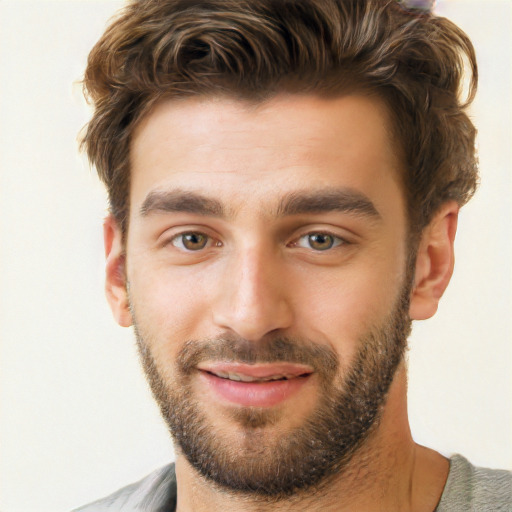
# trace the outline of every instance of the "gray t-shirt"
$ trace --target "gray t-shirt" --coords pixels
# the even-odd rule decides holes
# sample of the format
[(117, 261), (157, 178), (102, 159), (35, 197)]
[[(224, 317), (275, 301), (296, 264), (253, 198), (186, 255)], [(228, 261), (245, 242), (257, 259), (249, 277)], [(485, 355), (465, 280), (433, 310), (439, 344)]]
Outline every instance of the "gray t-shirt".
[(461, 455), (456, 455), (450, 458), (450, 469), (447, 481), (440, 501), (435, 512), (512, 512), (512, 472), (504, 470), (498, 470), (476, 467), (471, 464)]
[[(512, 512), (512, 472), (475, 467), (459, 454), (450, 458), (450, 469), (447, 481), (440, 501), (435, 512)], [(176, 480), (174, 464), (170, 464), (150, 474), (139, 482), (130, 485), (105, 498), (75, 510), (75, 512), (174, 512), (176, 508)]]

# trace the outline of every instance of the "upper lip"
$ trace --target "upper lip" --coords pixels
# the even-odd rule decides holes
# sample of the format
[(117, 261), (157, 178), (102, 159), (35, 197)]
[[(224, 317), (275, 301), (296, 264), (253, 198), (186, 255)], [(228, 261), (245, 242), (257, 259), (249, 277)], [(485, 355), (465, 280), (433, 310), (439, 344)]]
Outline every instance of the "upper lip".
[(292, 363), (263, 363), (251, 364), (227, 362), (206, 362), (198, 364), (197, 369), (222, 377), (238, 380), (252, 380), (256, 379), (266, 380), (282, 378), (289, 379), (307, 375), (313, 373), (313, 368), (307, 365)]

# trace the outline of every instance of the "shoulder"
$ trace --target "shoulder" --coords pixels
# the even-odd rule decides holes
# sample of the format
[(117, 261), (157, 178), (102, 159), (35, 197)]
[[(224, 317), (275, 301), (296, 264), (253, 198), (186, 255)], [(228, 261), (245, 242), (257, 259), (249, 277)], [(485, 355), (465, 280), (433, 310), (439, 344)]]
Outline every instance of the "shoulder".
[(159, 512), (163, 510), (174, 510), (176, 503), (176, 485), (175, 468), (173, 463), (157, 470), (147, 476), (138, 482), (129, 485), (104, 498), (74, 510), (73, 512), (114, 512), (118, 511), (129, 512)]
[(477, 467), (472, 465), (469, 461), (460, 455), (456, 455), (450, 458), (450, 469), (447, 481), (439, 505), (435, 512), (468, 511), (491, 512), (506, 511), (510, 512), (512, 508), (512, 472), (508, 471)]

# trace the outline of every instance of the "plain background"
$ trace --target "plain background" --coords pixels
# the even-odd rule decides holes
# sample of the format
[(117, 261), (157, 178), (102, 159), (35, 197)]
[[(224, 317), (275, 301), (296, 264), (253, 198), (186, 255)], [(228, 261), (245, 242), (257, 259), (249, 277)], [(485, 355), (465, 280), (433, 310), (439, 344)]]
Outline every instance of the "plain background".
[[(106, 203), (102, 187), (77, 150), (76, 134), (90, 116), (77, 83), (85, 66), (86, 55), (103, 30), (107, 20), (122, 3), (118, 1), (0, 1), (0, 257), (1, 415), (0, 428), (1, 512), (61, 512), (102, 496), (168, 462), (172, 455), (172, 445), (140, 371), (131, 330), (118, 327), (112, 319), (103, 292), (103, 255), (101, 225)], [(435, 319), (415, 324), (409, 353), (411, 426), (416, 440), (448, 455), (459, 451), (476, 464), (512, 469), (512, 328), (511, 218), (512, 162), (511, 58), (512, 4), (506, 0), (446, 0), (438, 2), (438, 12), (461, 24), (477, 46), (481, 75), (480, 92), (471, 113), (478, 128), (482, 186), (473, 201), (462, 210), (456, 243), (457, 261), (454, 277)]]

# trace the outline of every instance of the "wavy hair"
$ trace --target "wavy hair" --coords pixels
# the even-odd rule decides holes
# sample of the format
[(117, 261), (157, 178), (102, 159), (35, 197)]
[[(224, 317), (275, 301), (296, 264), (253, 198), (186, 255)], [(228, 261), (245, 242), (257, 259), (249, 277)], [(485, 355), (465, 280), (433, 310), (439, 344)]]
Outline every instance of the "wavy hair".
[[(453, 198), (462, 206), (474, 194), (478, 179), (475, 151), (475, 129), (466, 112), (477, 87), (477, 67), (474, 49), (467, 35), (453, 23), (426, 10), (408, 9), (395, 0), (132, 0), (115, 18), (90, 53), (83, 83), (86, 95), (94, 107), (94, 113), (83, 134), (82, 145), (108, 191), (111, 211), (126, 234), (129, 206), (130, 168), (130, 140), (137, 124), (156, 102), (163, 99), (194, 96), (225, 95), (243, 100), (262, 102), (281, 92), (328, 96), (360, 91), (377, 95), (386, 103), (391, 117), (393, 142), (403, 161), (403, 180), (406, 193), (411, 233), (420, 233), (443, 202)], [(464, 79), (468, 84), (466, 98), (461, 97)]]

